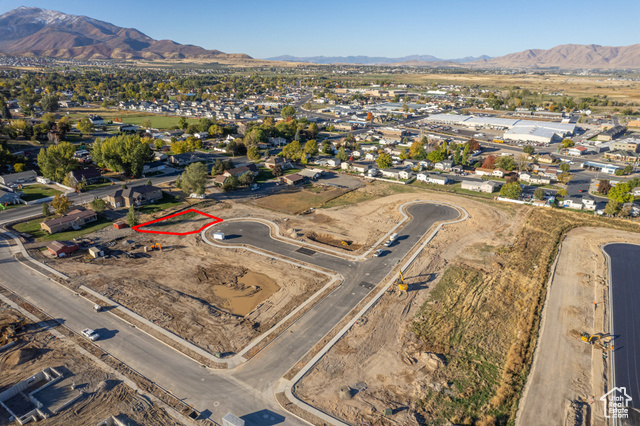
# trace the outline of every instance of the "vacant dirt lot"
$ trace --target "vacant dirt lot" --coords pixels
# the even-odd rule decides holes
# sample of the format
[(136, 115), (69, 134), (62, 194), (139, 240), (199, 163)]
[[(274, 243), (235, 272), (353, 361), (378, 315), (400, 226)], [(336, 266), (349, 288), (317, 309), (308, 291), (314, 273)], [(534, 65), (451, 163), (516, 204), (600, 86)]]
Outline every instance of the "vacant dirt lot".
[[(455, 260), (491, 271), (494, 257), (498, 248), (497, 241), (504, 242), (513, 241), (519, 231), (525, 212), (510, 205), (494, 204), (441, 194), (421, 193), (395, 195), (357, 205), (365, 216), (380, 210), (379, 220), (384, 221), (384, 228), (400, 219), (393, 212), (396, 205), (419, 198), (452, 202), (466, 209), (472, 217), (468, 221), (445, 227), (405, 273), (405, 281), (410, 284), (408, 293), (390, 292), (339, 342), (297, 386), (296, 393), (304, 400), (351, 423), (366, 422), (370, 424), (417, 424), (426, 421), (411, 403), (421, 398), (433, 387), (440, 390), (446, 389), (447, 383), (442, 384), (445, 358), (421, 348), (410, 327), (434, 285), (438, 283), (449, 264)], [(383, 415), (386, 408), (392, 408), (394, 413), (389, 419)], [(339, 391), (344, 386), (350, 386), (350, 395)]]
[(273, 195), (261, 198), (254, 202), (257, 206), (280, 212), (292, 214), (297, 214), (322, 205), (326, 202), (339, 196), (345, 193), (347, 190), (332, 187), (316, 185), (306, 185), (303, 187), (291, 188)]
[[(557, 244), (568, 230), (581, 225), (604, 226), (638, 230), (638, 226), (631, 223), (548, 209), (508, 206), (499, 203), (475, 201), (451, 196), (449, 200), (466, 208), (472, 217), (469, 221), (445, 228), (405, 274), (411, 286), (407, 295), (390, 292), (324, 357), (298, 385), (296, 391), (301, 398), (333, 415), (352, 423), (365, 422), (372, 424), (504, 424), (514, 420), (518, 402), (531, 363), (550, 264), (553, 260)], [(386, 408), (394, 410), (391, 416), (383, 415)]]
[[(178, 425), (164, 410), (138, 394), (116, 377), (102, 370), (88, 358), (76, 351), (74, 346), (68, 342), (54, 337), (45, 324), (29, 324), (16, 334), (17, 344), (11, 348), (0, 353), (0, 392), (48, 367), (53, 367), (64, 375), (64, 380), (55, 385), (57, 391), (53, 394), (60, 396), (66, 392), (72, 392), (71, 388), (72, 384), (76, 392), (80, 392), (84, 395), (69, 407), (63, 410), (57, 415), (37, 423), (44, 425), (75, 424), (96, 424), (111, 416), (117, 416), (126, 423), (139, 424)], [(19, 313), (0, 302), (0, 323), (9, 318), (22, 317)], [(0, 407), (0, 424), (10, 424), (8, 412)]]
[[(580, 332), (600, 333), (608, 331), (608, 326), (602, 323), (608, 316), (608, 311), (603, 302), (608, 291), (605, 285), (606, 263), (600, 247), (606, 243), (617, 242), (640, 243), (640, 234), (596, 228), (581, 228), (570, 231), (563, 242), (544, 314), (544, 323), (541, 337), (527, 390), (520, 404), (519, 424), (526, 425), (534, 423), (549, 424), (564, 422), (574, 424), (586, 424), (587, 417), (591, 418), (591, 424), (604, 424), (604, 418), (599, 397), (605, 393), (603, 378), (604, 366), (601, 346), (587, 344), (580, 339)], [(602, 315), (607, 310), (607, 316)]]
[[(90, 261), (84, 253), (71, 258), (47, 260), (49, 264), (72, 278), (71, 287), (86, 285), (199, 346), (212, 352), (236, 352), (258, 335), (269, 328), (321, 287), (326, 280), (324, 276), (250, 252), (215, 248), (203, 243), (199, 235), (176, 236), (137, 233), (129, 229), (119, 231), (109, 228), (91, 236), (93, 241), (107, 246), (109, 258)], [(235, 216), (235, 209), (226, 204), (220, 204), (204, 209), (207, 213), (227, 218)], [(170, 228), (177, 233), (193, 230), (194, 225), (189, 218), (186, 222), (175, 222)], [(159, 242), (162, 250), (143, 250)]]

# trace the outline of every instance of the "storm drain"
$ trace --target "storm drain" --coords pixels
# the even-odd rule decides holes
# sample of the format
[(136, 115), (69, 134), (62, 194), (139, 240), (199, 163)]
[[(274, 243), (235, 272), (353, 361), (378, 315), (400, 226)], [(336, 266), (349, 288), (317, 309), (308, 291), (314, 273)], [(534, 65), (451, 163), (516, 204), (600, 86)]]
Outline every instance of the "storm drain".
[(306, 255), (311, 256), (316, 253), (316, 251), (308, 249), (309, 248), (300, 247), (300, 248), (295, 251), (297, 252)]

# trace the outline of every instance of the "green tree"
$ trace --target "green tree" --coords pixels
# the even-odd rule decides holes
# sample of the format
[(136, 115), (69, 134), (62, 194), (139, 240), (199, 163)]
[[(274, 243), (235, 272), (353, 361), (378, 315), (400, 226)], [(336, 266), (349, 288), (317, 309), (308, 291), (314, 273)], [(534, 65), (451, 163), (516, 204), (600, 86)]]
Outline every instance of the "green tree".
[(569, 148), (574, 146), (575, 144), (576, 143), (572, 140), (567, 138), (562, 141), (561, 144), (563, 148)]
[(223, 133), (223, 129), (220, 125), (216, 124), (214, 124), (209, 127), (208, 132), (211, 137), (219, 138)]
[(534, 147), (529, 145), (528, 145), (523, 148), (523, 152), (529, 155), (533, 155), (535, 151)]
[(136, 211), (133, 205), (131, 205), (127, 213), (126, 218), (127, 224), (131, 227), (132, 227), (138, 224), (138, 216)]
[(331, 154), (332, 152), (332, 148), (331, 143), (327, 140), (325, 140), (322, 145), (322, 150), (323, 154)]
[(566, 197), (568, 196), (568, 192), (567, 189), (563, 188), (562, 188), (557, 191), (557, 195), (561, 197)]
[(443, 161), (446, 157), (446, 153), (441, 150), (436, 150), (429, 152), (427, 155), (427, 159), (433, 163), (440, 162), (438, 161)]
[(44, 177), (56, 182), (63, 182), (65, 178), (69, 173), (77, 168), (79, 162), (74, 158), (75, 148), (71, 143), (63, 142), (55, 146), (51, 146), (48, 148), (42, 148), (37, 157), (37, 162)]
[(41, 98), (40, 103), (42, 110), (46, 112), (50, 112), (57, 111), (59, 108), (59, 100), (57, 96), (53, 95), (46, 95)]
[(404, 148), (403, 148), (400, 150), (399, 159), (404, 161), (405, 160), (409, 158), (409, 156), (406, 149)]
[(83, 135), (88, 135), (94, 131), (94, 127), (93, 123), (89, 120), (90, 119), (86, 117), (84, 118), (83, 118), (78, 122), (77, 127)]
[(304, 146), (304, 152), (310, 156), (314, 156), (318, 155), (319, 151), (318, 144), (316, 140), (312, 139), (312, 140), (307, 141)]
[(272, 171), (272, 175), (275, 177), (279, 177), (283, 175), (283, 171), (280, 165), (275, 165)]
[(250, 146), (247, 150), (247, 155), (249, 159), (255, 162), (258, 162), (261, 158), (262, 157), (260, 151), (257, 146)]
[(282, 153), (284, 157), (293, 161), (299, 161), (303, 153), (300, 142), (298, 140), (294, 140), (283, 148)]
[(181, 117), (179, 118), (178, 127), (183, 130), (187, 129), (188, 125), (188, 121), (185, 117)]
[(386, 169), (391, 167), (393, 163), (392, 157), (385, 153), (381, 153), (376, 161), (376, 162), (380, 170), (381, 169)]
[(193, 163), (187, 166), (181, 176), (182, 184), (182, 190), (188, 194), (194, 193), (200, 195), (204, 194), (206, 185), (207, 175), (207, 167), (202, 163)]
[(607, 204), (605, 207), (604, 212), (606, 214), (612, 216), (618, 215), (621, 212), (622, 208), (622, 203), (619, 201), (615, 199), (611, 199)]
[(254, 180), (255, 177), (254, 177), (253, 173), (249, 172), (241, 175), (238, 179), (240, 185), (244, 186), (248, 186), (252, 184)]
[(142, 126), (148, 129), (152, 127), (152, 123), (150, 119), (146, 119), (142, 122)]
[(495, 166), (504, 170), (510, 171), (514, 169), (515, 168), (515, 164), (514, 159), (510, 156), (500, 156), (496, 161)]
[(226, 191), (232, 191), (238, 188), (239, 184), (239, 179), (235, 176), (230, 176), (230, 177), (226, 179), (223, 185), (223, 190)]
[(619, 183), (608, 191), (608, 198), (611, 200), (615, 200), (622, 204), (633, 201), (633, 194), (631, 194), (630, 189), (628, 183)]
[(503, 185), (500, 191), (500, 196), (505, 198), (514, 199), (518, 199), (522, 191), (521, 185), (517, 182), (511, 182)]
[(91, 209), (97, 213), (101, 213), (105, 211), (106, 207), (106, 203), (103, 199), (97, 198), (96, 198), (90, 202), (90, 205)]
[(307, 130), (311, 138), (314, 139), (316, 138), (319, 132), (319, 130), (318, 126), (315, 122), (311, 122)]
[(100, 166), (114, 171), (121, 172), (128, 176), (133, 176), (137, 177), (141, 176), (143, 168), (145, 162), (150, 161), (153, 157), (149, 144), (136, 135), (120, 135), (102, 140), (98, 137), (92, 146), (91, 151), (92, 160)]
[(340, 147), (337, 152), (336, 157), (342, 161), (343, 162), (348, 160), (349, 158), (349, 157), (344, 147)]
[(68, 116), (63, 116), (57, 123), (56, 127), (60, 133), (61, 139), (64, 139), (66, 135), (71, 129), (71, 123)]
[(50, 212), (48, 203), (44, 202), (43, 204), (42, 202), (42, 214), (46, 217), (50, 215)]
[(160, 150), (162, 149), (164, 145), (164, 141), (160, 139), (155, 139), (154, 142), (154, 148), (155, 146), (156, 150)]
[(12, 166), (14, 167), (14, 172), (18, 173), (21, 172), (25, 171), (26, 167), (24, 163), (16, 163)]
[(295, 118), (296, 112), (295, 108), (292, 106), (288, 105), (288, 106), (283, 107), (281, 111), (281, 117), (285, 120), (292, 119), (290, 118)]
[(629, 164), (625, 166), (623, 170), (623, 174), (627, 175), (632, 173), (633, 171), (633, 166)]
[(543, 188), (537, 188), (534, 192), (534, 198), (538, 200), (542, 200), (544, 198), (545, 194), (545, 192)]
[(563, 162), (560, 166), (560, 170), (563, 172), (569, 172), (570, 170), (570, 164), (566, 162)]
[(57, 214), (63, 215), (68, 212), (71, 206), (71, 202), (66, 196), (61, 194), (57, 194), (51, 202), (51, 206), (53, 207)]

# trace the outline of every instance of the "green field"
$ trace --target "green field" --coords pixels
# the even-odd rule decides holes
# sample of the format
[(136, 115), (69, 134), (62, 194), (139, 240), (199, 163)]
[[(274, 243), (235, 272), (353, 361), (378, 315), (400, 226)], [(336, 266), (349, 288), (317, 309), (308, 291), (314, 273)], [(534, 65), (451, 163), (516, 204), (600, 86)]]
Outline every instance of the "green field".
[(101, 217), (99, 217), (97, 221), (89, 223), (88, 225), (79, 230), (73, 230), (52, 234), (49, 233), (41, 229), (40, 224), (46, 219), (44, 218), (36, 219), (18, 224), (14, 226), (14, 229), (19, 232), (30, 234), (38, 242), (60, 240), (71, 240), (100, 230), (112, 224), (111, 221)]
[(25, 194), (20, 197), (26, 201), (31, 201), (53, 196), (57, 195), (62, 193), (62, 192), (46, 186), (42, 185), (28, 185), (23, 187), (21, 191)]

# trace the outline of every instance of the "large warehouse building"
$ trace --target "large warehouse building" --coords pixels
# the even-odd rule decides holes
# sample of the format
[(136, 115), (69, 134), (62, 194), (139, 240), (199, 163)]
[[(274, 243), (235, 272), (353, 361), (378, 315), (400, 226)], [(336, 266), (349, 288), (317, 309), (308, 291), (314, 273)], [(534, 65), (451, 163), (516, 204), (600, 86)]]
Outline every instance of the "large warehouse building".
[(576, 124), (566, 123), (501, 118), (495, 117), (478, 117), (470, 115), (436, 114), (426, 118), (426, 121), (443, 124), (464, 126), (477, 129), (482, 128), (487, 128), (499, 130), (506, 130), (503, 139), (517, 141), (543, 143), (549, 143), (562, 140), (563, 138), (574, 134)]

